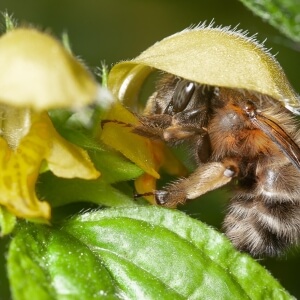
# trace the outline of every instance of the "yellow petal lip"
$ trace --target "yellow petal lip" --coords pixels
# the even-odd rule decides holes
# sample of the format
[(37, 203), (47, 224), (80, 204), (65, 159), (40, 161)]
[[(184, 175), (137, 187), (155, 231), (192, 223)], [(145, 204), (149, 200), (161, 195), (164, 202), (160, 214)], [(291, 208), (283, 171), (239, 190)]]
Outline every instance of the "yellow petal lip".
[(20, 141), (19, 145), (16, 149), (12, 149), (4, 138), (0, 136), (0, 164), (1, 168), (0, 179), (0, 205), (3, 205), (11, 213), (19, 217), (35, 220), (44, 221), (49, 220), (51, 216), (51, 206), (45, 201), (40, 201), (37, 196), (35, 191), (35, 187), (40, 171), (41, 165), (46, 162), (50, 170), (59, 177), (70, 178), (96, 179), (100, 174), (95, 168), (87, 153), (82, 149), (70, 143), (62, 138), (55, 129), (47, 113), (39, 113), (31, 114), (31, 126), (28, 132)]
[[(105, 125), (102, 133), (101, 138), (106, 144), (119, 151), (126, 157), (132, 161), (141, 168), (149, 174), (155, 178), (159, 178), (159, 175), (157, 171), (157, 164), (152, 145), (151, 141), (145, 138), (131, 132), (131, 128), (125, 127), (121, 125), (112, 122)], [(111, 108), (105, 117), (108, 120), (117, 120), (122, 122), (126, 124), (134, 124), (138, 123), (138, 119), (129, 111), (118, 101), (116, 101)]]
[[(150, 72), (151, 69), (156, 69), (164, 71), (189, 80), (209, 85), (251, 90), (268, 95), (280, 101), (289, 109), (295, 113), (300, 114), (300, 102), (299, 97), (295, 92), (288, 81), (286, 75), (277, 61), (267, 50), (252, 37), (247, 37), (242, 31), (203, 25), (177, 33), (158, 42), (143, 52), (137, 57), (130, 61), (124, 61), (114, 66), (109, 75), (109, 85), (116, 96), (126, 101), (126, 88), (132, 88), (129, 83), (134, 81), (134, 77), (138, 78), (139, 74)], [(120, 88), (115, 85), (119, 82), (124, 82)], [(126, 82), (128, 76), (131, 80)]]
[(89, 104), (95, 100), (98, 86), (89, 72), (57, 41), (49, 35), (38, 31), (34, 29), (19, 28), (10, 31), (0, 37), (0, 103), (20, 107), (28, 107), (38, 111), (47, 110), (53, 108), (62, 108), (66, 107), (77, 108)]

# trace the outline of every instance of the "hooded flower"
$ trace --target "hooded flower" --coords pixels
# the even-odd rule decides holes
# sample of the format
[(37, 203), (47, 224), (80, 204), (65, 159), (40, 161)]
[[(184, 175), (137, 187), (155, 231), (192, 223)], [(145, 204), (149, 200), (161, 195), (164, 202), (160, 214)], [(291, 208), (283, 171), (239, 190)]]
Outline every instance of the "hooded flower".
[[(182, 31), (166, 38), (150, 47), (133, 60), (120, 62), (114, 66), (109, 74), (108, 86), (116, 97), (125, 105), (131, 107), (138, 107), (138, 94), (145, 80), (153, 71), (158, 70), (165, 72), (202, 84), (250, 90), (271, 96), (279, 101), (288, 109), (297, 114), (300, 114), (300, 103), (299, 98), (292, 88), (279, 64), (267, 50), (252, 37), (248, 37), (241, 31), (225, 28), (201, 25), (195, 28)], [(151, 143), (147, 151), (153, 153), (144, 158), (139, 154), (139, 145), (131, 149), (131, 154), (125, 154), (137, 164), (142, 165), (141, 160), (147, 165), (144, 169), (147, 174), (138, 180), (136, 185), (138, 192), (148, 192), (155, 189), (155, 179), (152, 174), (153, 162), (155, 171), (168, 162), (169, 167), (174, 167), (179, 165), (170, 161), (162, 147)], [(106, 135), (105, 142), (112, 145), (123, 153), (126, 153), (121, 144), (123, 139), (121, 137), (117, 148)], [(131, 143), (135, 143), (132, 137)]]
[(0, 184), (0, 204), (2, 208), (20, 217), (44, 221), (50, 219), (50, 205), (45, 201), (40, 201), (35, 194), (35, 184), (42, 166), (47, 168), (59, 177), (70, 178), (77, 177), (87, 179), (96, 179), (100, 174), (94, 167), (86, 152), (80, 148), (64, 140), (56, 131), (46, 111), (53, 108), (72, 108), (76, 109), (90, 103), (95, 99), (97, 91), (97, 84), (85, 68), (68, 53), (60, 43), (50, 36), (33, 29), (20, 28), (11, 30), (0, 38), (0, 131), (0, 161), (1, 165)]

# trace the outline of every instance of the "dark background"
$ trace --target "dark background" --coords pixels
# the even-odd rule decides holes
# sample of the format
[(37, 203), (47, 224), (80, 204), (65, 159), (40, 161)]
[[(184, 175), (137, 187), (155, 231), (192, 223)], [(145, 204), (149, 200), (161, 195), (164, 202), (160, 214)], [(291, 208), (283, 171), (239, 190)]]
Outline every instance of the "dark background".
[[(289, 41), (276, 30), (251, 13), (238, 0), (208, 0), (204, 1), (184, 0), (93, 0), (0, 0), (0, 11), (6, 11), (13, 14), (20, 24), (32, 24), (43, 30), (49, 31), (59, 37), (64, 31), (68, 31), (73, 52), (83, 60), (93, 71), (105, 61), (109, 66), (121, 60), (133, 58), (155, 42), (169, 35), (206, 20), (209, 22), (214, 19), (216, 25), (230, 25), (235, 26), (239, 24), (239, 28), (247, 29), (250, 34), (258, 33), (257, 39), (261, 41), (267, 38), (266, 46), (272, 50), (285, 71), (296, 91), (300, 92), (300, 84), (298, 72), (300, 60), (299, 46)], [(294, 250), (291, 254), (279, 259), (269, 259), (261, 261), (282, 284), (289, 291), (295, 296), (300, 298), (299, 272), (300, 268), (300, 251)], [(219, 227), (222, 220), (226, 202), (229, 196), (227, 192), (223, 190), (212, 193), (200, 200), (193, 202), (182, 208), (193, 216), (214, 226)], [(8, 299), (7, 288), (8, 284), (4, 275), (5, 254), (9, 238), (0, 240), (0, 299)]]

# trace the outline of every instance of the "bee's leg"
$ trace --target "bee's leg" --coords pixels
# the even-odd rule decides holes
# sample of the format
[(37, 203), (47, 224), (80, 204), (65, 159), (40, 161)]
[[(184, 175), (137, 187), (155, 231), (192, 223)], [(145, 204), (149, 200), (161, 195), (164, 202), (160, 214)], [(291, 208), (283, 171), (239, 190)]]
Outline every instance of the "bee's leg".
[(205, 107), (199, 107), (199, 108), (187, 110), (174, 115), (164, 114), (155, 114), (143, 116), (139, 116), (140, 124), (136, 126), (132, 131), (136, 133), (150, 138), (158, 138), (166, 142), (171, 145), (175, 145), (182, 142), (186, 140), (191, 140), (195, 138), (201, 138), (207, 134), (205, 127), (201, 126), (207, 124), (207, 112)]
[(164, 189), (160, 190), (154, 191), (154, 195), (157, 203), (158, 204), (169, 207), (175, 207), (179, 204), (183, 204), (187, 200), (196, 198), (204, 194), (209, 191), (213, 190), (222, 186), (230, 182), (233, 177), (237, 176), (239, 171), (237, 162), (232, 159), (227, 159), (222, 162), (212, 162), (206, 163), (197, 168), (189, 177), (181, 179), (171, 184)]
[(165, 129), (169, 127), (171, 125), (172, 121), (172, 115), (154, 114), (152, 115), (138, 116), (140, 123), (137, 125), (135, 125), (132, 131), (133, 132), (137, 134), (148, 138), (164, 140), (163, 134)]
[(167, 142), (168, 144), (175, 145), (181, 142), (189, 140), (197, 139), (201, 139), (205, 136), (207, 135), (207, 130), (204, 128), (186, 125), (172, 125), (164, 130), (163, 133), (163, 140)]
[(113, 123), (124, 126), (125, 127), (134, 127), (134, 125), (133, 124), (120, 121), (116, 120), (112, 119), (114, 120), (106, 119), (108, 120), (102, 120), (101, 123), (101, 128), (103, 129), (104, 126), (108, 123)]
[(175, 124), (177, 125), (172, 125), (166, 128), (158, 127), (153, 128), (137, 126), (133, 131), (138, 134), (146, 136), (150, 138), (158, 138), (163, 141), (172, 146), (177, 145), (185, 141), (193, 141), (196, 145), (198, 140), (201, 141), (203, 137), (207, 135), (207, 130), (204, 128), (186, 125), (179, 125)]
[(138, 118), (140, 122), (139, 124), (132, 124), (117, 120), (103, 120), (101, 121), (101, 125), (102, 129), (107, 123), (114, 123), (124, 127), (132, 128), (132, 132), (136, 133), (137, 134), (148, 138), (164, 140), (163, 135), (164, 130), (171, 125), (172, 121), (172, 117), (169, 115), (154, 114), (154, 115), (145, 116), (137, 115)]

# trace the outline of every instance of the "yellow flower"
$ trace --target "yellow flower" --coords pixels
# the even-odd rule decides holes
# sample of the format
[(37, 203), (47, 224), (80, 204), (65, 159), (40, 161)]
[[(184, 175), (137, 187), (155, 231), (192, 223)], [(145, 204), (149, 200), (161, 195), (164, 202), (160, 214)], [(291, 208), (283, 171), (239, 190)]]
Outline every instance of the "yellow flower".
[(137, 98), (137, 94), (148, 75), (155, 70), (160, 70), (196, 82), (209, 85), (250, 90), (271, 96), (281, 102), (290, 109), (299, 109), (299, 98), (292, 88), (282, 68), (273, 56), (260, 44), (253, 38), (249, 38), (239, 31), (230, 30), (226, 28), (200, 26), (195, 28), (182, 31), (166, 38), (150, 47), (134, 59), (116, 64), (112, 69), (109, 75), (108, 85), (116, 96), (127, 105), (131, 105)]
[[(129, 107), (139, 107), (138, 96), (145, 79), (157, 69), (201, 84), (251, 90), (268, 95), (276, 99), (293, 112), (299, 114), (299, 98), (292, 88), (279, 64), (269, 52), (253, 38), (248, 37), (240, 31), (224, 28), (201, 25), (193, 29), (188, 29), (168, 37), (150, 47), (133, 60), (120, 62), (113, 67), (108, 78), (108, 86), (116, 98)], [(146, 174), (135, 182), (139, 192), (148, 192), (154, 189), (157, 176), (153, 176), (153, 169), (157, 172), (162, 165), (167, 163), (178, 173), (182, 172), (182, 168), (172, 160), (170, 160), (170, 156), (162, 146), (151, 143), (147, 150), (153, 154), (145, 154), (146, 158), (139, 154), (140, 146), (132, 147), (128, 155), (120, 144), (124, 141), (120, 136), (119, 143), (117, 148), (107, 135), (105, 142), (119, 150), (145, 170)], [(161, 153), (155, 159), (154, 153)], [(130, 143), (135, 143), (133, 138)]]
[(0, 162), (1, 166), (0, 181), (0, 203), (5, 209), (19, 217), (44, 221), (50, 219), (50, 205), (44, 201), (39, 201), (35, 193), (35, 184), (42, 165), (46, 165), (57, 176), (67, 178), (77, 177), (87, 179), (96, 179), (100, 174), (94, 167), (86, 152), (80, 148), (64, 140), (56, 131), (46, 111), (52, 108), (77, 108), (89, 104), (95, 99), (98, 87), (91, 75), (86, 71), (84, 67), (69, 54), (60, 43), (50, 36), (32, 29), (14, 29), (3, 35), (0, 39), (0, 139)]
[(12, 30), (0, 37), (0, 64), (1, 68), (0, 77), (0, 101), (5, 104), (14, 106), (31, 108), (37, 111), (46, 110), (53, 108), (67, 107), (76, 108), (89, 104), (93, 101), (97, 91), (97, 86), (92, 77), (82, 65), (78, 62), (64, 49), (62, 45), (49, 35), (41, 33), (33, 29), (21, 29)]
[[(131, 132), (132, 127), (127, 127), (114, 122), (110, 122), (105, 125), (100, 138), (108, 145), (119, 151), (146, 172), (135, 181), (136, 192), (141, 194), (146, 193), (155, 189), (156, 181), (160, 176), (158, 172), (161, 167), (165, 169), (169, 173), (175, 175), (185, 175), (186, 173), (185, 167), (181, 164), (164, 144), (158, 141), (153, 141), (138, 135)], [(105, 119), (110, 120), (116, 120), (125, 124), (131, 124), (133, 125), (138, 123), (138, 119), (118, 101), (116, 101), (105, 116)], [(148, 201), (154, 204), (154, 198), (150, 195), (147, 199)]]

